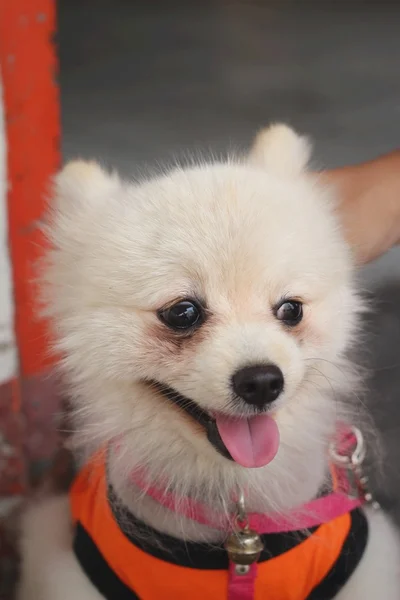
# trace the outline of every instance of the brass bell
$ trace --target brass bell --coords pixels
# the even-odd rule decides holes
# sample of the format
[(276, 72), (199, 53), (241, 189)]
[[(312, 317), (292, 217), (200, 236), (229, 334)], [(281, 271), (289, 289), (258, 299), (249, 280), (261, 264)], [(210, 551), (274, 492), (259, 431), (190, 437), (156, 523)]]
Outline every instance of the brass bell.
[(263, 542), (257, 532), (251, 529), (246, 525), (245, 527), (230, 534), (225, 543), (225, 548), (228, 554), (230, 561), (237, 565), (247, 566), (257, 562), (264, 547)]

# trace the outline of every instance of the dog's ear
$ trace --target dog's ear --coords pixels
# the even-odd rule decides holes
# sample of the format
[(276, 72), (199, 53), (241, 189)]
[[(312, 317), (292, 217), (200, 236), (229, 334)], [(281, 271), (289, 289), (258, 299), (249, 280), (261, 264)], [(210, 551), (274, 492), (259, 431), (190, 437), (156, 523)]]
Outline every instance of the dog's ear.
[(300, 174), (306, 169), (311, 153), (311, 144), (307, 138), (299, 135), (292, 129), (284, 124), (275, 124), (260, 131), (256, 137), (249, 155), (249, 163), (265, 168), (268, 172), (285, 177), (294, 177)]
[(70, 213), (78, 209), (88, 208), (99, 202), (103, 199), (119, 185), (119, 180), (117, 174), (110, 174), (103, 170), (101, 166), (95, 162), (77, 160), (67, 163), (66, 165), (55, 178), (55, 186), (54, 195), (55, 207), (62, 213)]

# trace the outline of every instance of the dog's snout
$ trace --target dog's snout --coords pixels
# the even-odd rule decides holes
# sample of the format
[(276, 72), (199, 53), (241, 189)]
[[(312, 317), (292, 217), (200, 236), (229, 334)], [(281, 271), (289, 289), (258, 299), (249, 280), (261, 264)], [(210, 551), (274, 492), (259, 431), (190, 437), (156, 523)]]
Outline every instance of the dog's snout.
[(247, 403), (261, 409), (276, 400), (282, 391), (284, 386), (284, 379), (282, 371), (278, 366), (272, 364), (270, 365), (257, 365), (245, 367), (239, 370), (233, 375), (232, 384), (235, 394)]

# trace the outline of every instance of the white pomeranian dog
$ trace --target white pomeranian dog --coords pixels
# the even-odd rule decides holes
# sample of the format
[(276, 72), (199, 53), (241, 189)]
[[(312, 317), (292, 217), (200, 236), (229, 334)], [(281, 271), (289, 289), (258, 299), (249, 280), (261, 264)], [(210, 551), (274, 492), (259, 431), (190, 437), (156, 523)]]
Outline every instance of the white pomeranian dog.
[[(346, 353), (355, 340), (362, 303), (355, 289), (353, 261), (336, 217), (334, 195), (307, 167), (310, 151), (308, 141), (284, 125), (275, 125), (261, 132), (247, 158), (175, 169), (142, 183), (126, 182), (93, 163), (71, 162), (57, 178), (48, 232), (52, 245), (44, 267), (43, 286), (47, 315), (53, 323), (55, 346), (75, 410), (76, 426), (75, 445), (80, 451), (82, 473), (70, 497), (54, 497), (33, 505), (24, 515), (19, 600), (164, 600), (203, 599), (312, 600), (391, 600), (400, 599), (400, 546), (398, 536), (384, 512), (362, 507), (310, 526), (279, 530), (278, 526), (254, 533), (255, 543), (262, 541), (257, 572), (246, 561), (231, 568), (223, 545), (232, 527), (240, 527), (250, 514), (287, 518), (325, 494), (329, 470), (329, 448), (339, 421), (347, 421), (351, 412), (339, 399), (353, 391), (356, 379)], [(239, 496), (242, 515), (235, 519)], [(245, 523), (240, 532), (250, 534)]]

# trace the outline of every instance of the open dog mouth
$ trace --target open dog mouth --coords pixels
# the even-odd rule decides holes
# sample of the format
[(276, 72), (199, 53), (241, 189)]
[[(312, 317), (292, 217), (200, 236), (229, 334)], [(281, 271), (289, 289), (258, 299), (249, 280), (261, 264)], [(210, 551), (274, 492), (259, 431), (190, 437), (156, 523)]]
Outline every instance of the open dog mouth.
[(207, 438), (217, 452), (226, 458), (248, 468), (252, 468), (264, 466), (273, 460), (279, 448), (279, 431), (275, 420), (269, 415), (265, 413), (247, 417), (233, 417), (218, 413), (211, 415), (200, 407), (197, 403), (164, 384), (153, 380), (147, 383), (175, 405), (185, 412), (205, 430)]

